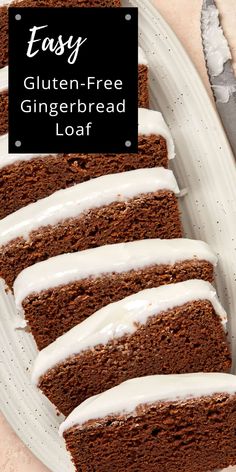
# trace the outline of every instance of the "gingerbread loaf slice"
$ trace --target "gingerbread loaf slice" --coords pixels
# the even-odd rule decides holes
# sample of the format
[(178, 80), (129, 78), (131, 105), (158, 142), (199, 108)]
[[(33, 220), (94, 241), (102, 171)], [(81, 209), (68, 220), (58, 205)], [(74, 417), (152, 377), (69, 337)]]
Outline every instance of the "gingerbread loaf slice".
[(69, 331), (39, 353), (36, 359), (32, 374), (33, 383), (36, 384), (61, 413), (68, 415), (75, 407), (88, 398), (109, 389), (130, 378), (148, 375), (199, 372), (230, 372), (231, 360), (225, 329), (227, 318), (225, 311), (219, 302), (214, 287), (207, 282), (196, 279), (145, 290), (106, 306)]
[[(3, 134), (7, 133), (8, 127), (8, 68), (7, 66), (1, 69), (0, 70), (0, 135), (5, 135)], [(0, 154), (0, 158), (1, 160), (1, 156)]]
[(76, 471), (91, 472), (109, 472), (113, 471), (126, 472), (206, 472), (220, 470), (236, 463), (236, 437), (235, 433), (236, 399), (236, 377), (230, 374), (216, 373), (195, 373), (191, 374), (150, 376), (133, 379), (87, 400), (74, 410), (60, 427), (59, 433), (64, 436), (67, 448), (71, 455)]
[(57, 192), (46, 198), (29, 205), (8, 216), (0, 222), (0, 275), (10, 287), (18, 274), (25, 268), (35, 263), (56, 255), (119, 242), (136, 240), (144, 238), (170, 238), (181, 237), (182, 233), (177, 199), (178, 187), (172, 171), (162, 168), (143, 169), (100, 177)]
[(146, 108), (150, 107), (149, 106), (149, 102), (148, 81), (148, 62), (144, 52), (140, 46), (138, 48), (138, 99), (138, 103), (139, 107)]
[(138, 154), (60, 154), (54, 155), (22, 154), (8, 154), (8, 136), (6, 135), (0, 138), (0, 219), (27, 205), (47, 196), (60, 189), (66, 188), (99, 176), (143, 168), (162, 167), (168, 167), (168, 161), (174, 157), (174, 144), (169, 130), (160, 113), (155, 111), (139, 109), (139, 121)]
[(153, 239), (99, 247), (77, 253), (61, 255), (39, 263), (24, 270), (17, 278), (14, 285), (14, 292), (16, 304), (19, 314), (23, 315), (35, 339), (39, 349), (42, 349), (73, 327), (80, 323), (102, 307), (144, 289), (191, 279), (201, 279), (212, 282), (213, 278), (213, 268), (217, 260), (215, 255), (205, 242), (186, 239), (163, 240)]

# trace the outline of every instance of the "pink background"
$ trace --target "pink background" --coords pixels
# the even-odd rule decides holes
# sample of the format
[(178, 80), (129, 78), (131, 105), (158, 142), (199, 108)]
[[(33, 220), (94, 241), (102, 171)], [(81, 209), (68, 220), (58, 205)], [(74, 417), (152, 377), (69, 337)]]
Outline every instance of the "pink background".
[[(202, 0), (153, 0), (160, 12), (175, 32), (184, 45), (201, 76), (210, 95), (211, 94), (202, 51), (200, 35), (200, 12)], [(23, 444), (7, 423), (3, 416), (0, 416), (0, 472), (48, 472), (47, 468), (41, 464)], [(218, 6), (222, 15), (222, 23), (234, 57), (235, 69), (236, 71), (236, 0), (215, 0)], [(232, 472), (236, 472), (236, 468), (232, 468)]]

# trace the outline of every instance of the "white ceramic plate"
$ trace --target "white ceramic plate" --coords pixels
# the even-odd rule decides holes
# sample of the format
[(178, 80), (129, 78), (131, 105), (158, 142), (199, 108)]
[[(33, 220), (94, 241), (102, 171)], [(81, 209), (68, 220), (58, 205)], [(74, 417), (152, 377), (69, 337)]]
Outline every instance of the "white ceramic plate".
[[(148, 0), (134, 0), (132, 4), (139, 7), (140, 19), (139, 25), (140, 37), (140, 44), (147, 54), (150, 66), (151, 107), (160, 109), (170, 127), (176, 144), (177, 156), (173, 165), (180, 187), (188, 189), (188, 195), (181, 199), (183, 218), (186, 236), (206, 240), (219, 255), (219, 264), (217, 272), (217, 288), (221, 301), (230, 315), (230, 331), (233, 343), (233, 354), (235, 359), (236, 349), (234, 341), (236, 330), (236, 172), (234, 160), (222, 127), (196, 71), (174, 34)], [(13, 301), (1, 288), (0, 300), (1, 324), (0, 335), (1, 357), (1, 378), (0, 395), (3, 413), (16, 432), (37, 457), (53, 472), (69, 472), (73, 470), (63, 442), (58, 436), (57, 432), (60, 419), (50, 404), (30, 383), (30, 373), (32, 362), (36, 354), (35, 345), (30, 335), (14, 330), (14, 318), (15, 314)]]

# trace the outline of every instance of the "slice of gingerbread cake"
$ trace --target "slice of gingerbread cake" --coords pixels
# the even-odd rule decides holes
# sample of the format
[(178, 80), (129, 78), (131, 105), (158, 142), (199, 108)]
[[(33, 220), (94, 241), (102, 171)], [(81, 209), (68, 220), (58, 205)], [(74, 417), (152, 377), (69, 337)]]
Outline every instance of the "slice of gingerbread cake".
[[(1, 69), (0, 70), (0, 135), (4, 135), (8, 130), (8, 68), (7, 66)], [(1, 160), (1, 156), (0, 154), (0, 158)]]
[(60, 427), (59, 433), (64, 436), (67, 448), (71, 455), (76, 471), (91, 472), (89, 471), (104, 472), (118, 471), (123, 472), (206, 472), (220, 470), (236, 463), (235, 413), (236, 409), (236, 376), (220, 373), (194, 373), (192, 374), (150, 376), (132, 379), (87, 400), (73, 411)]
[(162, 167), (168, 168), (168, 160), (173, 158), (175, 154), (173, 141), (169, 130), (161, 114), (155, 111), (139, 109), (139, 123), (138, 154), (68, 154), (50, 155), (28, 154), (8, 154), (8, 135), (0, 137), (0, 219), (31, 203), (48, 196), (59, 189), (63, 189), (99, 176), (143, 168)]
[(150, 107), (149, 106), (149, 102), (148, 81), (148, 62), (144, 52), (140, 46), (138, 48), (138, 94), (139, 92), (138, 101), (139, 107), (146, 108)]
[[(231, 359), (225, 331), (227, 316), (217, 297), (215, 289), (207, 282), (195, 279), (145, 290), (106, 306), (69, 331), (39, 353), (36, 359), (32, 374), (33, 383), (37, 385), (62, 414), (67, 415), (77, 406), (88, 398), (109, 389), (128, 379), (148, 375), (199, 372), (229, 372), (231, 365)], [(94, 371), (97, 375), (90, 375)]]
[(148, 238), (177, 238), (182, 236), (182, 232), (177, 197), (179, 191), (178, 186), (172, 171), (162, 168), (143, 169), (116, 174), (103, 176), (54, 193), (50, 196), (29, 205), (8, 216), (0, 221), (0, 275), (10, 287), (18, 274), (25, 268), (35, 263), (59, 254), (73, 252), (102, 245)]
[(42, 349), (73, 327), (80, 323), (96, 311), (109, 304), (144, 289), (191, 279), (201, 279), (212, 282), (213, 278), (213, 270), (218, 259), (205, 242), (186, 239), (178, 239), (168, 240), (152, 239), (105, 246), (87, 250), (72, 254), (66, 254), (51, 258), (25, 269), (17, 278), (14, 284), (14, 292), (16, 305), (20, 315), (24, 316), (29, 328), (35, 339), (39, 349)]

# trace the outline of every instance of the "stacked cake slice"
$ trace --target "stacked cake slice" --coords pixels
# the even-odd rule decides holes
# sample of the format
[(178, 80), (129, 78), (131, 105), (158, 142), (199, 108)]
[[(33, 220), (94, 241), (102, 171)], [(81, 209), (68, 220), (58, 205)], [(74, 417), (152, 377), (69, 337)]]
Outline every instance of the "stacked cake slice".
[(182, 236), (181, 226), (177, 198), (179, 190), (172, 171), (162, 168), (143, 169), (116, 174), (103, 176), (54, 193), (50, 196), (27, 206), (1, 220), (0, 229), (0, 274), (11, 288), (15, 277), (25, 268), (35, 263), (56, 255), (124, 241), (133, 241), (146, 238), (177, 238)]
[(47, 197), (56, 191), (103, 175), (119, 173), (137, 169), (159, 167), (168, 167), (168, 161), (174, 158), (175, 153), (173, 139), (160, 112), (139, 108), (138, 147), (138, 154), (71, 154), (49, 155), (25, 154), (8, 154), (8, 135), (0, 137), (0, 152), (1, 156), (0, 163), (0, 218), (3, 218), (21, 208), (40, 199)]
[(166, 376), (150, 376), (129, 380), (112, 389), (90, 398), (72, 412), (60, 428), (60, 434), (63, 434), (77, 470), (103, 472), (118, 471), (137, 472), (206, 472), (219, 470), (235, 463), (236, 439), (235, 428), (236, 392), (236, 377), (228, 374), (212, 373), (198, 373)]
[(205, 371), (229, 372), (231, 361), (225, 333), (226, 314), (218, 300), (214, 289), (209, 283), (201, 280), (188, 280), (188, 281), (147, 289), (106, 306), (66, 333), (40, 352), (34, 365), (33, 380), (62, 413), (67, 415), (82, 402), (91, 396), (96, 395), (128, 379), (145, 375), (164, 374)]
[(106, 305), (144, 289), (191, 279), (201, 279), (211, 282), (213, 278), (213, 268), (216, 263), (216, 257), (205, 242), (183, 239), (164, 240), (152, 239), (104, 246), (72, 254), (65, 254), (52, 258), (29, 267), (20, 273), (14, 284), (14, 293), (18, 310), (25, 318), (35, 339), (39, 349), (44, 348), (58, 337)]

